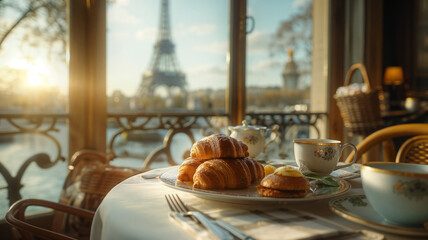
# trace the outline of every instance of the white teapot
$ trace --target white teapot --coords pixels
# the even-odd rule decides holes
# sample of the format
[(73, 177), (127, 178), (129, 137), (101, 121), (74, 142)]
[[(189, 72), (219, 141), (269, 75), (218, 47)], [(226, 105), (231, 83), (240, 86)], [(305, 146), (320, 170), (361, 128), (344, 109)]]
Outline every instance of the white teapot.
[[(250, 158), (254, 158), (260, 154), (261, 152), (265, 153), (267, 147), (277, 138), (278, 134), (278, 130), (279, 126), (275, 125), (271, 130), (266, 127), (262, 126), (254, 126), (248, 125), (246, 121), (242, 121), (243, 125), (237, 126), (231, 126), (227, 128), (231, 131), (230, 136), (241, 141), (247, 145)], [(270, 140), (265, 144), (266, 137), (269, 131), (273, 134)]]

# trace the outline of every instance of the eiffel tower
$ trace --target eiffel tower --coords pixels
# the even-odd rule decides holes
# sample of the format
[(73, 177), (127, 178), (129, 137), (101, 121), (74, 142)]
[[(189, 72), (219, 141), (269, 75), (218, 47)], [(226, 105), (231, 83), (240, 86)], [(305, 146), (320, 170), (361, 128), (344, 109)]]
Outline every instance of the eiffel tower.
[(172, 41), (169, 11), (169, 4), (168, 0), (162, 0), (161, 4), (160, 19), (157, 41), (154, 47), (154, 52), (152, 56), (149, 69), (143, 74), (141, 83), (137, 91), (136, 96), (138, 106), (138, 99), (152, 97), (156, 89), (161, 86), (167, 87), (170, 98), (171, 96), (171, 87), (178, 87), (185, 95), (187, 97), (185, 74), (180, 70), (175, 53), (175, 46)]

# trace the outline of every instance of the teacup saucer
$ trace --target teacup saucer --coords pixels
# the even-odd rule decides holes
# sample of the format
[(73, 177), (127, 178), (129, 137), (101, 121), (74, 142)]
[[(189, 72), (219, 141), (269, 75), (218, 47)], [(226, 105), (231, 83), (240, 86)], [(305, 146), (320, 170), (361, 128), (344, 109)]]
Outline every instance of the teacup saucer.
[(349, 220), (374, 228), (380, 230), (392, 233), (405, 235), (422, 236), (428, 236), (428, 229), (425, 229), (421, 223), (421, 227), (409, 227), (403, 226), (393, 223), (387, 222), (378, 214), (374, 210), (364, 195), (354, 195), (350, 196), (345, 196), (334, 199), (329, 202), (330, 209), (337, 214)]

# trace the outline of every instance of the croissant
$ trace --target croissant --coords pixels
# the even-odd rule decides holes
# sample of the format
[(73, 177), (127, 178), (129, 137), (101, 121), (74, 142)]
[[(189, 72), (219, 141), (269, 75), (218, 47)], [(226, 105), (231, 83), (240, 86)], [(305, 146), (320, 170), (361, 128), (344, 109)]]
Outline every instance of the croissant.
[(205, 159), (228, 158), (243, 158), (249, 156), (248, 150), (248, 146), (242, 142), (238, 140), (223, 134), (214, 134), (204, 138), (194, 143), (191, 149), (190, 158)]
[(235, 159), (215, 159), (204, 162), (198, 167), (193, 177), (193, 188), (210, 189), (236, 189), (248, 187), (252, 183), (261, 179), (264, 177), (264, 169), (262, 165), (254, 160), (249, 158), (239, 158)]
[(206, 159), (201, 159), (187, 158), (180, 166), (178, 170), (178, 172), (177, 179), (183, 182), (189, 181), (193, 181), (193, 176), (200, 164), (201, 164), (206, 161), (209, 161)]

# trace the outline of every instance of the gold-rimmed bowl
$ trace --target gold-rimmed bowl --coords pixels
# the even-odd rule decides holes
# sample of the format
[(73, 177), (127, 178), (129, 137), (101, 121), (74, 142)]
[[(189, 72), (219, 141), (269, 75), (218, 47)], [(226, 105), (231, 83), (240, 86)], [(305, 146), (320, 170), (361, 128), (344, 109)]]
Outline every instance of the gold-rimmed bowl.
[(406, 226), (421, 226), (428, 221), (428, 165), (400, 163), (370, 163), (361, 166), (361, 176), (363, 188), (366, 196), (368, 200), (376, 212), (384, 218), (388, 222), (394, 223)]

